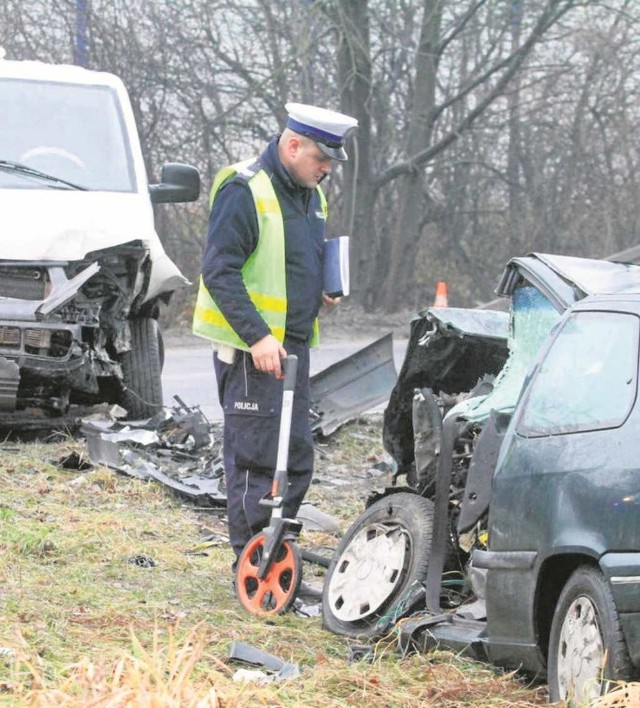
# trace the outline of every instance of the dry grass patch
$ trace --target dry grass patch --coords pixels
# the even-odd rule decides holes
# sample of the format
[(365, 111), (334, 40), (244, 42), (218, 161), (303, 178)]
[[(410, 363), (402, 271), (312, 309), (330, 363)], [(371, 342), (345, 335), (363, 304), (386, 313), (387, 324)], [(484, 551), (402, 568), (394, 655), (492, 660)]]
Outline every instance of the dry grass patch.
[[(69, 442), (3, 446), (0, 452), (0, 701), (15, 705), (106, 706), (321, 706), (525, 706), (545, 703), (540, 689), (528, 689), (519, 679), (445, 653), (399, 658), (393, 637), (376, 645), (372, 662), (348, 663), (349, 641), (322, 630), (320, 618), (303, 618), (292, 613), (265, 620), (248, 615), (238, 604), (231, 586), (231, 552), (224, 543), (199, 545), (204, 535), (225, 533), (224, 520), (214, 514), (200, 512), (159, 485), (128, 478), (103, 469), (80, 472), (64, 470), (55, 462), (71, 451), (82, 451), (82, 445)], [(300, 677), (263, 686), (235, 683), (232, 678), (237, 668), (226, 663), (233, 640), (245, 641), (300, 667)], [(315, 484), (314, 499), (323, 510), (333, 514), (337, 496), (344, 526), (363, 509), (362, 487), (327, 490)], [(376, 456), (366, 427), (355, 441), (355, 455)], [(371, 463), (366, 456), (359, 468), (339, 458), (358, 482), (366, 482), (366, 467)], [(311, 534), (303, 542), (331, 548), (336, 542), (329, 534)]]

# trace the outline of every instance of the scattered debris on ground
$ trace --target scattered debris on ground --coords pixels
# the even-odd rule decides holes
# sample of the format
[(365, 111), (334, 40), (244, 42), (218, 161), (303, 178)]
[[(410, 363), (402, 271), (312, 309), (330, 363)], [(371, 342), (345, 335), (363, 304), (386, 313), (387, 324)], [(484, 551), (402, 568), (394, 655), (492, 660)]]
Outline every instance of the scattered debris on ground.
[(179, 397), (175, 397), (176, 405), (170, 410), (166, 409), (146, 421), (124, 423), (100, 416), (82, 419), (81, 434), (85, 437), (90, 461), (96, 465), (104, 465), (121, 473), (142, 479), (154, 479), (198, 503), (225, 504), (224, 473), (221, 454), (222, 424), (211, 424), (198, 407), (189, 407)]

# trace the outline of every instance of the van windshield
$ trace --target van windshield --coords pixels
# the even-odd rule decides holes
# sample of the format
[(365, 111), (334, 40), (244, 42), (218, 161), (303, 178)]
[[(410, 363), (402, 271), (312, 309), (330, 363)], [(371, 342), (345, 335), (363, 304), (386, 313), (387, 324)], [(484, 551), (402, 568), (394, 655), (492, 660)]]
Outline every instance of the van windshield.
[[(130, 150), (116, 93), (111, 87), (0, 78), (0, 160), (15, 162), (91, 190), (129, 192), (136, 190)], [(0, 171), (0, 188), (43, 188), (43, 182), (16, 171)]]

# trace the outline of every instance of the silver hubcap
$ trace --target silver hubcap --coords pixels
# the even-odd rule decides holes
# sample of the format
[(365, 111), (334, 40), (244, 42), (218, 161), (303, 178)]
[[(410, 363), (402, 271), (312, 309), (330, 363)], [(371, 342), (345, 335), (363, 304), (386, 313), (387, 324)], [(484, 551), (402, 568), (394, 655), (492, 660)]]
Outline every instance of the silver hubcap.
[(562, 625), (559, 641), (558, 661), (557, 672), (561, 699), (572, 698), (582, 703), (601, 694), (601, 676), (605, 658), (604, 646), (595, 606), (588, 597), (582, 596), (575, 599), (569, 608)]
[(393, 594), (403, 578), (403, 570), (407, 553), (407, 535), (401, 527), (381, 524), (373, 524), (362, 529), (353, 539), (338, 560), (328, 588), (328, 599), (333, 614), (341, 621), (352, 622), (365, 618), (377, 611), (389, 597)]

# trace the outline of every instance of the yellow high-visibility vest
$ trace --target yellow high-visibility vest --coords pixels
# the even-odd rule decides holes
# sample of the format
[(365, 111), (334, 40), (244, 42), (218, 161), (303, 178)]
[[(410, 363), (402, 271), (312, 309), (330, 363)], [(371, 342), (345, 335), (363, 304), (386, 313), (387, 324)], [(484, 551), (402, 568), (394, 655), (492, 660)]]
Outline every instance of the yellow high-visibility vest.
[[(245, 175), (254, 200), (258, 222), (259, 234), (257, 246), (242, 268), (242, 275), (249, 296), (274, 337), (282, 343), (284, 339), (287, 309), (284, 225), (280, 205), (269, 177), (263, 169), (251, 170), (256, 160), (249, 160), (223, 168), (216, 174), (210, 194), (211, 207), (222, 184), (237, 174)], [(250, 347), (234, 331), (209, 293), (201, 276), (193, 320), (193, 333), (212, 341), (248, 351)], [(311, 345), (316, 346), (319, 338), (318, 319), (314, 322)], [(317, 187), (325, 219), (327, 215), (327, 204), (322, 190)]]

